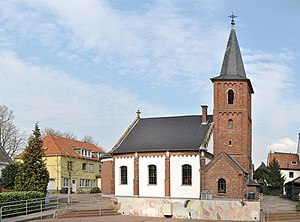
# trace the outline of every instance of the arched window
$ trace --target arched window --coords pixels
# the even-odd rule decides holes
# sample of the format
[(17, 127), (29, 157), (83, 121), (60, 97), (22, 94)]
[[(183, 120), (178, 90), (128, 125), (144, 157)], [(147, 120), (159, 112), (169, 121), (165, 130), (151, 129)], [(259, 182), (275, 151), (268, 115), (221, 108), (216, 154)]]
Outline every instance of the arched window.
[(228, 121), (228, 128), (233, 128), (233, 121), (234, 120), (230, 119)]
[(186, 165), (182, 165), (182, 185), (191, 185), (192, 183), (192, 169), (191, 165), (185, 164)]
[(125, 166), (121, 166), (120, 169), (120, 175), (121, 183), (119, 183), (123, 185), (127, 184), (127, 167)]
[(226, 193), (226, 180), (222, 178), (218, 180), (218, 193)]
[(154, 165), (149, 165), (148, 168), (148, 177), (149, 185), (156, 185), (157, 183), (157, 167)]
[(234, 92), (231, 88), (229, 91), (228, 89), (228, 104), (233, 104), (234, 100)]
[(232, 146), (232, 140), (229, 140), (228, 145), (231, 146)]

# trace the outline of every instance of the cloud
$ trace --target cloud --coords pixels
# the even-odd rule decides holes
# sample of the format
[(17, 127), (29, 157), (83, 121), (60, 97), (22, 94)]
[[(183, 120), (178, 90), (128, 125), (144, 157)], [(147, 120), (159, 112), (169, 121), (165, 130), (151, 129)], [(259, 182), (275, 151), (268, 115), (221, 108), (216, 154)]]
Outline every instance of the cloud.
[(295, 153), (296, 151), (297, 145), (298, 144), (289, 138), (284, 138), (273, 142), (273, 143), (268, 146), (267, 147), (268, 150), (271, 151), (291, 152)]
[[(251, 79), (255, 93), (252, 98), (253, 100), (253, 154), (256, 164), (260, 163), (260, 159), (265, 159), (270, 149), (274, 151), (296, 152), (296, 144), (290, 139), (292, 131), (296, 135), (299, 129), (300, 120), (297, 115), (300, 111), (300, 99), (294, 96), (297, 92), (297, 88), (295, 79), (295, 75), (293, 67), (296, 56), (292, 51), (283, 50), (269, 53), (255, 50), (243, 49), (245, 65), (248, 77)], [(278, 138), (283, 138), (285, 139), (278, 140)], [(270, 141), (276, 141), (271, 143)]]
[[(140, 79), (146, 80), (155, 85), (166, 86), (171, 84), (179, 86), (183, 85), (187, 88), (192, 87), (190, 78), (198, 80), (210, 73), (214, 73), (214, 67), (219, 66), (225, 45), (222, 39), (226, 39), (228, 31), (225, 27), (216, 23), (207, 24), (191, 16), (185, 14), (175, 5), (182, 3), (174, 1), (166, 1), (150, 7), (145, 6), (143, 11), (121, 11), (114, 8), (109, 1), (98, 1), (94, 0), (80, 1), (37, 1), (31, 0), (19, 6), (9, 3), (2, 3), (2, 8), (6, 8), (4, 13), (11, 28), (30, 39), (42, 42), (45, 46), (51, 46), (52, 50), (56, 51), (58, 57), (62, 58), (62, 55), (67, 55), (67, 59), (78, 61), (79, 57), (87, 63), (96, 63), (115, 71), (115, 75), (135, 76)], [(205, 4), (210, 10), (202, 10), (201, 16), (207, 20), (214, 15), (209, 12), (215, 11), (216, 4)], [(199, 7), (197, 1), (191, 4)], [(18, 23), (22, 23), (23, 27), (19, 27)]]
[(10, 51), (0, 52), (0, 82), (2, 82), (0, 100), (1, 104), (4, 100), (6, 105), (15, 111), (16, 121), (28, 131), (29, 133), (35, 122), (39, 121), (42, 127), (52, 127), (64, 131), (71, 131), (80, 136), (87, 134), (92, 136), (97, 140), (106, 148), (111, 148), (113, 144), (136, 116), (135, 111), (140, 108), (144, 115), (154, 115), (158, 113), (169, 113), (163, 108), (148, 104), (136, 95), (129, 93), (124, 90), (111, 87), (100, 84), (89, 84), (75, 79), (69, 74), (53, 68), (49, 66), (42, 66), (25, 61), (19, 58), (18, 55)]

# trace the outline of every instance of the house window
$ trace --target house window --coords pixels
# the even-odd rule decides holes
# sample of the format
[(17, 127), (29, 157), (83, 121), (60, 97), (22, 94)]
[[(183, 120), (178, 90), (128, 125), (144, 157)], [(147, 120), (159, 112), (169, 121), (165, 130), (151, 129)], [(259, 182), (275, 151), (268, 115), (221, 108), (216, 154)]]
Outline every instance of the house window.
[(85, 185), (85, 180), (84, 179), (80, 179), (80, 187), (84, 187)]
[(86, 187), (90, 187), (90, 179), (86, 179)]
[(218, 180), (218, 193), (226, 193), (226, 183), (225, 179), (222, 179), (222, 178)]
[(96, 187), (96, 180), (92, 180), (91, 183), (92, 181), (92, 187)]
[(234, 120), (230, 119), (228, 121), (228, 128), (233, 128), (233, 121)]
[(231, 88), (229, 91), (228, 89), (228, 104), (233, 104), (234, 100), (234, 92)]
[(148, 168), (148, 175), (149, 185), (156, 185), (157, 183), (157, 167), (154, 165), (149, 165)]
[(68, 183), (69, 179), (68, 178), (64, 178), (63, 186), (66, 187), (68, 187)]
[(94, 172), (94, 164), (89, 164), (89, 172), (92, 172), (90, 173)]
[(121, 181), (121, 185), (123, 185), (127, 184), (127, 167), (126, 166), (122, 166), (120, 167), (120, 171), (121, 179), (120, 177)]
[(87, 171), (87, 163), (82, 163), (82, 171)]
[(294, 172), (289, 172), (289, 178), (294, 178)]
[(228, 145), (231, 146), (232, 146), (232, 140), (229, 140)]
[(182, 165), (182, 185), (191, 185), (192, 183), (192, 169), (191, 165), (185, 164), (186, 165)]
[(292, 165), (296, 165), (297, 163), (297, 161), (292, 161), (291, 163)]

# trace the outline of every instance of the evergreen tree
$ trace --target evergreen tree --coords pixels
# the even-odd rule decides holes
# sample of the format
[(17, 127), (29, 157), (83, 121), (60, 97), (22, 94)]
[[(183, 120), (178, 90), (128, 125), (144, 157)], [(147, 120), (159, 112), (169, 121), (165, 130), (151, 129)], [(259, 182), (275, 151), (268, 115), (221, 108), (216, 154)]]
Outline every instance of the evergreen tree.
[(284, 176), (282, 176), (280, 169), (280, 167), (278, 163), (279, 162), (275, 160), (275, 157), (272, 162), (269, 164), (267, 172), (267, 176), (266, 178), (268, 187), (274, 189), (279, 190), (281, 189), (283, 185), (285, 180)]
[(49, 174), (46, 167), (46, 163), (42, 159), (43, 154), (42, 145), (43, 147), (43, 142), (41, 138), (40, 128), (39, 130), (38, 124), (35, 124), (35, 129), (33, 130), (33, 134), (29, 138), (27, 147), (25, 148), (25, 152), (22, 158), (22, 163), (16, 177), (15, 184), (15, 191), (38, 191), (46, 193), (47, 191), (47, 187), (49, 180)]
[(2, 168), (1, 184), (3, 188), (9, 189), (13, 189), (14, 187), (15, 182), (15, 178), (17, 174), (19, 166), (20, 165), (16, 163), (12, 163), (8, 165), (3, 169)]
[(253, 178), (254, 179), (262, 186), (267, 186), (267, 182), (268, 170), (267, 166), (262, 162), (260, 166), (254, 171)]

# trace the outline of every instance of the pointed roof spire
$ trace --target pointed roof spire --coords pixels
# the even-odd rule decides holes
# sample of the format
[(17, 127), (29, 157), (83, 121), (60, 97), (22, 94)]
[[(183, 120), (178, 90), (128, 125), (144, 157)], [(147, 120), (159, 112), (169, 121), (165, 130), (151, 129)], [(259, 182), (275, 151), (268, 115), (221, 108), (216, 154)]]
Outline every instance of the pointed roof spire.
[(232, 13), (232, 14), (228, 16), (231, 20), (231, 30), (227, 44), (227, 45), (221, 69), (220, 75), (211, 79), (212, 83), (215, 80), (247, 80), (249, 83), (250, 89), (253, 94), (254, 92), (251, 83), (249, 79), (247, 79), (242, 58), (235, 30), (235, 18), (237, 18), (237, 16)]
[(222, 76), (231, 75), (236, 76), (240, 78), (246, 78), (246, 75), (240, 50), (236, 34), (234, 27), (235, 23), (235, 20), (234, 20), (237, 16), (232, 13), (233, 14), (229, 16), (231, 19), (231, 23), (232, 27), (231, 30), (226, 49), (224, 57), (220, 75)]

